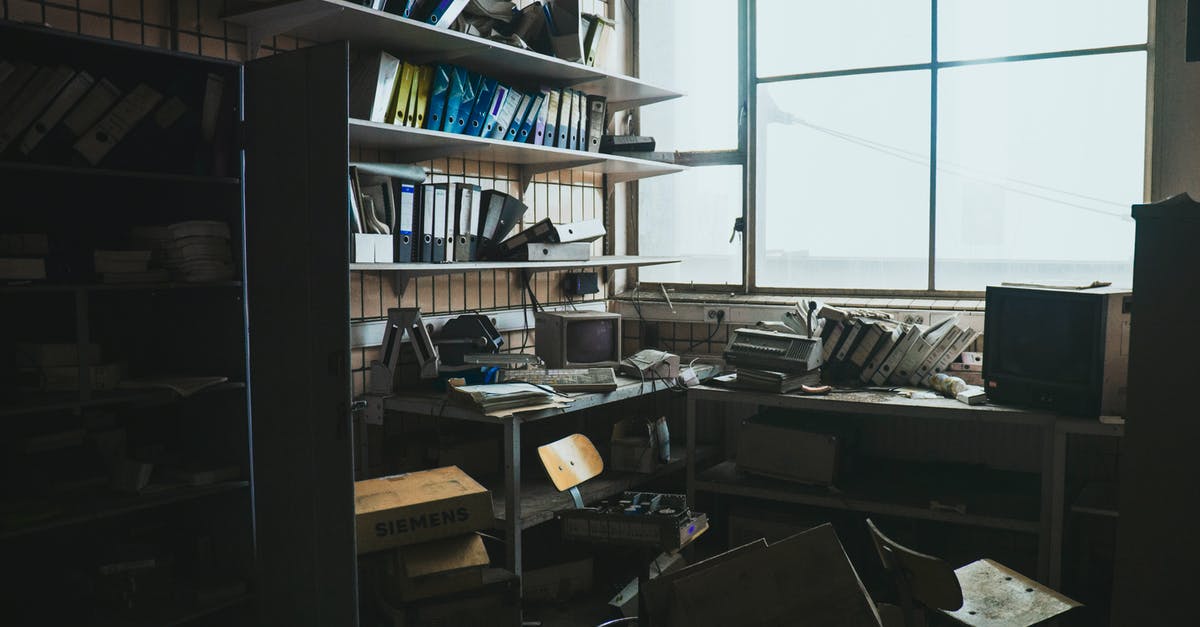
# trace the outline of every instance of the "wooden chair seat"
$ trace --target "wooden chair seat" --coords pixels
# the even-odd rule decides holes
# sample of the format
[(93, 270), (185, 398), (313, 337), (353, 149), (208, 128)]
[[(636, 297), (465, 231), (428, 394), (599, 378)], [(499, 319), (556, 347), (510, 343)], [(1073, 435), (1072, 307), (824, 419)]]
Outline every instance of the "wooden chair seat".
[(990, 559), (981, 559), (954, 570), (962, 591), (963, 605), (957, 610), (941, 610), (944, 614), (963, 624), (973, 627), (1004, 627), (1037, 625), (1076, 607), (1079, 603), (1045, 586)]

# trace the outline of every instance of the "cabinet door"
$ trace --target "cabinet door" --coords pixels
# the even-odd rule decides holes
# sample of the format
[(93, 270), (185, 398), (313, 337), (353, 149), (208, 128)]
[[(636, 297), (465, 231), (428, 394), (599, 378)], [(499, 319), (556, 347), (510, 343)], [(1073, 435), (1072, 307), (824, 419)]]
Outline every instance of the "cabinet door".
[(263, 625), (353, 626), (357, 621), (357, 591), (354, 528), (352, 426), (350, 416), (348, 253), (347, 214), (347, 45), (342, 42), (303, 49), (247, 63), (245, 76), (246, 144), (246, 250), (252, 420), (259, 593)]

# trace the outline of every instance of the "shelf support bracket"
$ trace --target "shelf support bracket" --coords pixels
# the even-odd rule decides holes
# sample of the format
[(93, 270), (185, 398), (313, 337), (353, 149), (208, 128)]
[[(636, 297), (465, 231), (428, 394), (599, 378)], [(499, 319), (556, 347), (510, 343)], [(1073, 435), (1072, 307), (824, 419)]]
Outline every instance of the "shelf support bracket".
[(255, 12), (264, 18), (254, 25), (246, 26), (247, 59), (255, 59), (264, 39), (289, 31), (293, 29), (328, 17), (334, 14), (342, 12), (344, 8), (321, 3), (307, 2), (297, 11), (297, 4), (282, 5)]
[(519, 166), (519, 180), (522, 192), (528, 188), (532, 181), (533, 177), (539, 174), (570, 169), (589, 165), (601, 162), (604, 159), (598, 158), (589, 158), (565, 162), (530, 164), (523, 164)]

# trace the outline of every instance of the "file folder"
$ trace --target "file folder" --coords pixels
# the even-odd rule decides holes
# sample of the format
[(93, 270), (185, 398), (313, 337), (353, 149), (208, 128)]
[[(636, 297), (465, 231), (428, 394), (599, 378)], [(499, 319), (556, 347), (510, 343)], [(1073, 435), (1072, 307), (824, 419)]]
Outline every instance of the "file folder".
[(425, 128), (425, 121), (427, 112), (429, 107), (428, 103), (434, 75), (432, 66), (419, 66), (418, 78), (414, 127), (419, 128)]
[(497, 84), (491, 102), (489, 103), (480, 137), (490, 137), (495, 129), (496, 125), (496, 118), (501, 112), (508, 98), (510, 91), (508, 87)]
[(478, 93), (483, 81), (482, 76), (462, 70), (463, 74), (462, 84), (463, 88), (462, 96), (454, 125), (453, 133), (466, 134), (467, 125), (472, 111), (477, 101)]
[(408, 93), (408, 101), (405, 120), (403, 124), (410, 127), (416, 126), (418, 93), (422, 75), (422, 67), (413, 65), (410, 89)]
[(489, 112), (499, 83), (494, 79), (481, 77), (478, 93), (472, 109), (467, 119), (465, 134), (479, 137), (483, 134)]
[(544, 144), (548, 113), (550, 109), (550, 102), (555, 92), (543, 90), (543, 103), (537, 112), (533, 135), (531, 142), (536, 145), (542, 145)]
[(471, 261), (471, 241), (473, 209), (480, 187), (476, 185), (465, 183), (453, 183), (454, 193), (454, 240), (453, 261)]
[(589, 152), (599, 152), (601, 139), (604, 133), (606, 114), (606, 99), (602, 96), (587, 96), (587, 136), (585, 150)]
[(432, 262), (439, 263), (447, 261), (447, 232), (449, 213), (448, 184), (434, 184), (433, 236)]
[(466, 71), (453, 66), (448, 66), (448, 86), (442, 124), (437, 130), (448, 132), (455, 132), (455, 123), (458, 117), (463, 98), (464, 85), (467, 75)]
[(561, 94), (559, 106), (559, 112), (556, 127), (557, 134), (554, 145), (559, 148), (568, 148), (570, 133), (569, 128), (571, 119), (572, 97), (570, 90), (563, 89)]
[(399, 187), (397, 226), (395, 233), (395, 261), (399, 263), (408, 263), (413, 261), (413, 235), (415, 203), (415, 185), (401, 183)]
[(558, 141), (558, 122), (563, 94), (561, 90), (551, 90), (548, 101), (543, 142), (543, 145), (550, 146), (556, 146)]
[(515, 141), (519, 143), (530, 143), (539, 113), (545, 104), (545, 93), (543, 92), (531, 97), (533, 100), (524, 116), (516, 135)]
[(397, 58), (385, 52), (377, 52), (361, 56), (355, 62), (350, 76), (349, 95), (351, 106), (350, 115), (355, 118), (364, 119), (374, 122), (391, 123), (394, 110), (393, 96), (400, 73), (401, 63)]
[(446, 107), (453, 70), (452, 66), (440, 64), (433, 68), (433, 79), (429, 97), (429, 104), (423, 128), (431, 130), (441, 130), (445, 121)]
[(395, 91), (392, 97), (393, 106), (390, 117), (392, 123), (405, 126), (409, 108), (410, 96), (417, 67), (405, 62), (401, 64), (400, 77), (396, 82)]
[(513, 142), (517, 141), (518, 135), (521, 127), (528, 116), (533, 100), (533, 96), (529, 94), (523, 94), (516, 109), (513, 117), (509, 124), (508, 129), (505, 134), (504, 140)]
[(471, 185), (471, 199), (468, 229), (469, 241), (469, 249), (468, 260), (474, 261), (479, 259), (480, 242), (481, 240), (480, 236), (482, 199), (482, 191), (479, 186)]
[(581, 138), (586, 142), (586, 128), (585, 124), (586, 112), (586, 97), (580, 92), (573, 92), (573, 104), (570, 143), (571, 150), (581, 150)]
[(452, 23), (456, 20), (468, 3), (469, 0), (439, 0), (427, 19), (427, 22), (438, 28), (449, 28)]
[(503, 140), (522, 100), (523, 94), (515, 90), (510, 88), (503, 104), (496, 114), (494, 121), (494, 125), (488, 137), (492, 139)]
[(432, 263), (434, 252), (434, 208), (436, 203), (435, 184), (424, 184), (422, 188), (420, 223), (421, 232), (420, 251), (420, 261), (426, 263)]
[(497, 244), (505, 239), (510, 231), (519, 223), (527, 209), (526, 205), (512, 196), (493, 190), (484, 190), (481, 195), (481, 208), (482, 214), (480, 230), (479, 253), (479, 258), (486, 258), (491, 257)]

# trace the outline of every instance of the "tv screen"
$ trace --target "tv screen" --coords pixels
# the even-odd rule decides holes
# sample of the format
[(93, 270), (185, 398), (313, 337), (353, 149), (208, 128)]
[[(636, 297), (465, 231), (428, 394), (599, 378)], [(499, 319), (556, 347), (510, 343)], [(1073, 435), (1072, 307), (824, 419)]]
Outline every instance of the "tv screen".
[(1093, 302), (1081, 299), (1054, 297), (1025, 296), (1010, 293), (1000, 299), (998, 312), (988, 311), (988, 316), (997, 316), (1002, 323), (995, 336), (987, 338), (995, 345), (985, 356), (994, 372), (1029, 379), (1070, 384), (1087, 384), (1093, 375), (1097, 363), (1095, 357), (1097, 330), (1096, 308)]
[(598, 319), (594, 320), (572, 320), (567, 323), (565, 331), (566, 361), (573, 363), (593, 363), (616, 360), (613, 348), (618, 338), (615, 337), (617, 320), (611, 319)]

